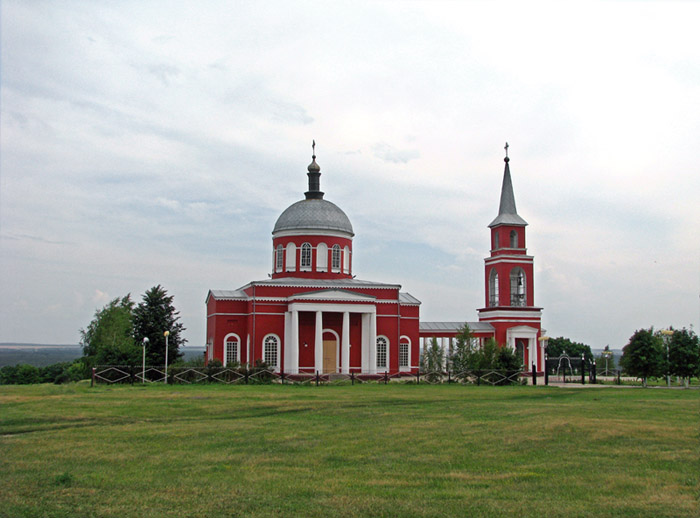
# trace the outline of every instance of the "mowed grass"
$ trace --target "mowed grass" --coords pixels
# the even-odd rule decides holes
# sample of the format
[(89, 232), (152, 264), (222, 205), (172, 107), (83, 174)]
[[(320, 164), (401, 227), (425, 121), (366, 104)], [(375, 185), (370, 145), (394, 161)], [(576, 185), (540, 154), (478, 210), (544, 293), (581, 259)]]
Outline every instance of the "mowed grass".
[(581, 517), (596, 516), (659, 517), (698, 517), (700, 392), (688, 390), (593, 388), (373, 385), (317, 387), (271, 386), (96, 386), (0, 386), (0, 516), (74, 517), (295, 516), (321, 517), (388, 516), (422, 517), (455, 516)]

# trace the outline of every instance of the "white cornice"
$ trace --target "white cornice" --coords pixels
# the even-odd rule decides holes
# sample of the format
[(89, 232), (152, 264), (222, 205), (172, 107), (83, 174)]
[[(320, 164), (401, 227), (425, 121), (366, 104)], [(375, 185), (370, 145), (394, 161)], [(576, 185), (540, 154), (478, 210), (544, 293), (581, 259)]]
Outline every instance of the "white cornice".
[(309, 236), (323, 236), (344, 238), (352, 241), (353, 234), (349, 234), (345, 232), (332, 230), (325, 230), (301, 229), (299, 230), (285, 230), (272, 234), (273, 241), (278, 238), (286, 237)]

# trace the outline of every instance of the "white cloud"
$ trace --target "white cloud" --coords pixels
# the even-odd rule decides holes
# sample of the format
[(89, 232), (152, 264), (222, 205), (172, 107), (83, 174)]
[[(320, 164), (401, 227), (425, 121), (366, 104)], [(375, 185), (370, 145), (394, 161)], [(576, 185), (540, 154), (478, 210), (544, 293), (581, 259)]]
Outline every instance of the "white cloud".
[(536, 301), (545, 307), (545, 328), (597, 344), (621, 344), (638, 326), (698, 323), (700, 183), (693, 153), (700, 130), (700, 37), (694, 27), (700, 5), (688, 2), (517, 2), (307, 3), (149, 2), (41, 4), (11, 1), (3, 3), (1, 54), (0, 257), (0, 341), (75, 342), (99, 305), (130, 292), (134, 298), (159, 283), (176, 296), (192, 345), (204, 338), (204, 298), (208, 288), (233, 288), (266, 275), (270, 261), (270, 231), (279, 213), (304, 193), (311, 139), (316, 139), (324, 192), (348, 213), (357, 231), (355, 250), (358, 276), (398, 282), (424, 302), (421, 310), (426, 319), (475, 319), (483, 298), (483, 256), (488, 253), (488, 224), (496, 214), (502, 171), (502, 145), (510, 141), (517, 208), (527, 221), (529, 246), (538, 267)]

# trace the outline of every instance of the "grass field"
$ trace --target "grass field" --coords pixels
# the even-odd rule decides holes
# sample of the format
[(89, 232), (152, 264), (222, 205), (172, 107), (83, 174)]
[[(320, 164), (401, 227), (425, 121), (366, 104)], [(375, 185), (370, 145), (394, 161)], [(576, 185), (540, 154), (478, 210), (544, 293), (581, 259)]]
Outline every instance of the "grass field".
[(319, 517), (388, 516), (425, 517), (460, 516), (577, 517), (600, 516), (651, 517), (699, 517), (698, 508), (700, 391), (620, 388), (494, 387), (379, 385), (315, 387), (279, 386), (194, 386), (102, 387), (98, 386), (0, 386), (0, 517), (70, 517), (299, 516)]

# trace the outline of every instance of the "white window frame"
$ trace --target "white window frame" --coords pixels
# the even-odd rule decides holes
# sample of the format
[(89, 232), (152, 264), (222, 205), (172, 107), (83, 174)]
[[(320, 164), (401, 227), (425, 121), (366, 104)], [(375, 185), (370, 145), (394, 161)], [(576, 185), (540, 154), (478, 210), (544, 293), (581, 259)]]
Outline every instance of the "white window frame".
[(332, 245), (331, 262), (331, 271), (339, 274), (341, 266), (341, 250), (340, 245), (336, 244)]
[(323, 241), (317, 245), (317, 250), (316, 271), (321, 272), (328, 272), (328, 246)]
[(311, 271), (312, 267), (312, 254), (313, 250), (311, 244), (308, 242), (306, 242), (301, 245), (300, 250), (300, 271)]
[[(399, 342), (399, 371), (402, 368), (411, 368), (411, 340), (406, 336), (401, 336)], [(402, 346), (406, 346), (406, 360), (405, 364), (402, 363)]]
[[(376, 365), (377, 373), (381, 368), (385, 371), (389, 371), (390, 359), (390, 342), (388, 338), (383, 335), (378, 335), (375, 346), (375, 351)], [(380, 366), (380, 353), (379, 348), (380, 344), (380, 340), (384, 342), (385, 346), (385, 364)]]
[(346, 274), (350, 272), (350, 248), (346, 245), (343, 250), (343, 258), (342, 262), (343, 266), (343, 273), (347, 273)]
[(492, 268), (489, 274), (489, 307), (495, 307), (499, 305), (499, 276), (496, 268)]
[[(514, 307), (525, 307), (527, 304), (526, 297), (527, 299), (527, 282), (524, 270), (520, 267), (516, 267), (511, 270), (509, 277), (510, 281), (510, 304)], [(522, 284), (518, 285), (518, 280), (522, 280)]]
[[(280, 355), (280, 346), (281, 342), (279, 337), (273, 333), (265, 335), (262, 341), (262, 359), (269, 367), (274, 369), (275, 371), (279, 371)], [(276, 361), (274, 365), (268, 362), (267, 361), (267, 343), (270, 338), (275, 340), (276, 349), (275, 353), (276, 357)]]
[(296, 271), (296, 245), (291, 242), (286, 245), (286, 258), (285, 271)]
[(275, 272), (279, 272), (283, 271), (284, 265), (284, 248), (282, 244), (278, 244), (275, 251)]
[(223, 366), (228, 366), (228, 361), (229, 343), (235, 343), (236, 359), (237, 357), (236, 363), (241, 364), (241, 341), (239, 336), (235, 333), (229, 333), (224, 337), (223, 344), (224, 344), (223, 351)]

